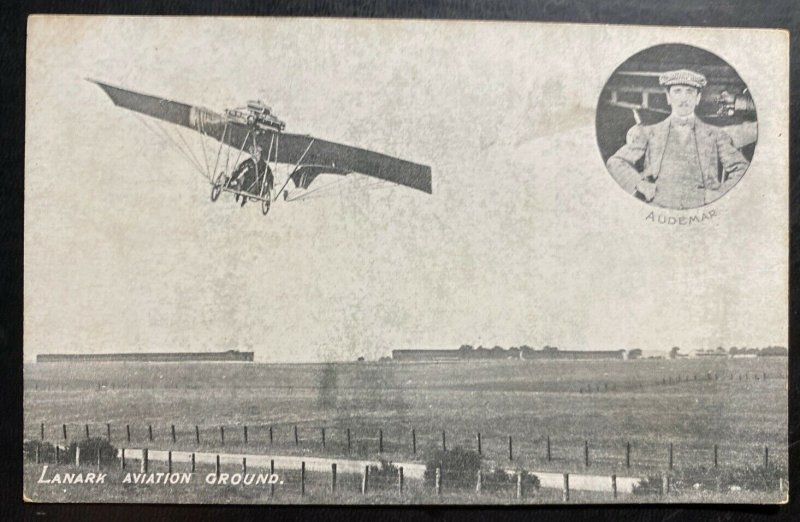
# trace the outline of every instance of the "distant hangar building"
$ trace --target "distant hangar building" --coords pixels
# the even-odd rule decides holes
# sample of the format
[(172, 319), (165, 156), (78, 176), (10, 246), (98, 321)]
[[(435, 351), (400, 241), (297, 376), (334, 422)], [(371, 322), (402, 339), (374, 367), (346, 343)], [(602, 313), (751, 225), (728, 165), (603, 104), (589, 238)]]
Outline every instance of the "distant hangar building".
[(242, 352), (233, 350), (222, 352), (167, 352), (111, 353), (89, 354), (39, 354), (36, 359), (37, 363), (60, 362), (252, 362), (254, 358), (254, 352)]
[(499, 347), (489, 349), (482, 348), (474, 349), (442, 350), (431, 350), (417, 349), (392, 351), (392, 359), (400, 361), (451, 361), (500, 359), (505, 360), (511, 359), (522, 360), (583, 360), (614, 359), (620, 360), (625, 359), (626, 350), (598, 350), (594, 351), (562, 350), (552, 347), (546, 347), (541, 350), (536, 350), (526, 347), (522, 349), (517, 348), (503, 349)]
[(625, 359), (625, 350), (619, 350), (599, 350), (595, 351), (561, 350), (533, 350), (521, 353), (521, 359), (527, 360), (548, 359), (573, 360), (584, 360), (588, 359), (592, 360), (603, 359)]
[(417, 361), (437, 361), (460, 360), (463, 358), (458, 350), (392, 350), (392, 360)]

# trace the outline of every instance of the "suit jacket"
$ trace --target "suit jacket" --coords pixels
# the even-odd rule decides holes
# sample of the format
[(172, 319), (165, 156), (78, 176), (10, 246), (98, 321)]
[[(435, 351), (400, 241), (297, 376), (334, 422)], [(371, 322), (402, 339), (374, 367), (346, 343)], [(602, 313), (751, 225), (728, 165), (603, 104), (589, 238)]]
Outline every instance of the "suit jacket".
[[(626, 144), (607, 160), (607, 168), (624, 189), (630, 193), (635, 193), (637, 183), (644, 178), (649, 178), (657, 182), (670, 130), (670, 117), (654, 125), (636, 125), (629, 130), (626, 137)], [(706, 190), (718, 191), (720, 196), (732, 187), (744, 174), (749, 164), (739, 150), (735, 148), (730, 137), (720, 128), (710, 125), (695, 117), (694, 129), (697, 154)], [(641, 172), (637, 169), (636, 164), (644, 155), (644, 166)]]

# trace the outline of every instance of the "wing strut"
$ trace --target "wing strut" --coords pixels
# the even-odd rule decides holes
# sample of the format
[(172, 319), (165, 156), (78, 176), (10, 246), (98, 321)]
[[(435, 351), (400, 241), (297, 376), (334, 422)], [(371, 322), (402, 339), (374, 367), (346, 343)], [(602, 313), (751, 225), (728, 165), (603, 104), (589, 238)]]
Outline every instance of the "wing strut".
[(305, 150), (298, 160), (292, 172), (290, 173), (280, 191), (276, 192), (275, 200), (277, 200), (279, 194), (283, 192), (288, 183), (291, 179), (293, 174), (297, 171), (300, 165), (316, 139), (312, 138)]

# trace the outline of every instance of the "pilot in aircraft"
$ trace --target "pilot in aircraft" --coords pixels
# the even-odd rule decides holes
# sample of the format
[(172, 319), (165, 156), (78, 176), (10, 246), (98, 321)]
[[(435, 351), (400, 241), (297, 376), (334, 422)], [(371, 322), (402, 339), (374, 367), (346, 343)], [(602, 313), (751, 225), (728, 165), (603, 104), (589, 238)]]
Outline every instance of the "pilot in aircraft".
[[(265, 173), (267, 177), (267, 187), (272, 187), (273, 183), (273, 174), (262, 154), (262, 150), (260, 146), (252, 146), (250, 150), (251, 157), (241, 162), (232, 173), (229, 185), (232, 188), (245, 192), (257, 195), (261, 195), (261, 188), (264, 181)], [(242, 194), (241, 206), (244, 206), (248, 198)], [(269, 193), (265, 191), (264, 195), (269, 198)], [(234, 196), (238, 201), (239, 194)]]

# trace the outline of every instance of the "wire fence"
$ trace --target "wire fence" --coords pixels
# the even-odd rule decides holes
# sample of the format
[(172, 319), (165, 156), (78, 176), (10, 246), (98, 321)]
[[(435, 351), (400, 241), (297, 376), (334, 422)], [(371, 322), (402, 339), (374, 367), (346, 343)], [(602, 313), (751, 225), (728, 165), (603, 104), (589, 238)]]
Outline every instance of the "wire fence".
[(40, 423), (37, 427), (26, 425), (26, 439), (68, 444), (75, 441), (102, 438), (117, 447), (147, 447), (169, 450), (196, 450), (253, 451), (259, 453), (280, 451), (288, 455), (312, 455), (420, 461), (433, 451), (461, 448), (477, 452), (486, 461), (501, 464), (514, 464), (531, 467), (576, 471), (595, 470), (631, 470), (641, 473), (669, 470), (688, 465), (712, 468), (768, 465), (774, 463), (784, 465), (788, 457), (788, 445), (722, 441), (699, 444), (636, 440), (600, 441), (589, 438), (561, 437), (557, 434), (504, 435), (457, 431), (379, 428), (374, 429), (289, 424), (209, 425), (151, 424), (71, 423), (53, 424)]

